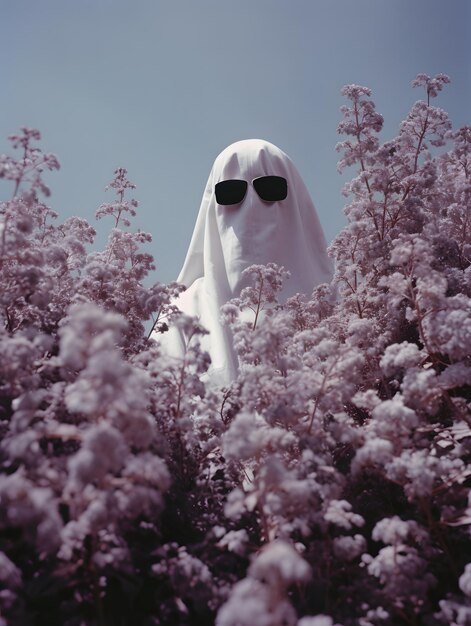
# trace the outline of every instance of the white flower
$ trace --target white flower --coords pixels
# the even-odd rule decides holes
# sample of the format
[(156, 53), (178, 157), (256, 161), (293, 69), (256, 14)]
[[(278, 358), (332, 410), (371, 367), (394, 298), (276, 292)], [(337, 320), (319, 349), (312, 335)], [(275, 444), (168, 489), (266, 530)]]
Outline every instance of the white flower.
[[(333, 626), (333, 621), (331, 617), (324, 615), (318, 615), (316, 616), (306, 616), (302, 618), (298, 621), (297, 626)], [(341, 625), (336, 625), (339, 626)]]
[(349, 530), (351, 529), (353, 525), (360, 527), (364, 525), (364, 519), (359, 515), (351, 512), (352, 506), (347, 500), (332, 500), (329, 504), (326, 513), (323, 515), (325, 520), (339, 527)]
[(471, 563), (468, 563), (465, 568), (464, 573), (460, 576), (459, 581), (459, 586), (461, 590), (466, 596), (471, 598)]
[(219, 610), (216, 620), (216, 626), (278, 626), (282, 624), (286, 626), (296, 626), (296, 615), (291, 605), (283, 598), (273, 598), (269, 588), (256, 580), (246, 578), (234, 585), (229, 599)]
[(337, 557), (347, 561), (352, 561), (362, 554), (366, 549), (366, 540), (361, 534), (356, 534), (353, 536), (345, 536), (334, 538), (333, 545), (334, 552)]
[(276, 540), (265, 546), (261, 552), (256, 558), (249, 568), (249, 575), (254, 578), (264, 582), (269, 585), (278, 586), (287, 586), (293, 583), (299, 583), (309, 579), (311, 572), (310, 567), (291, 545), (284, 541)]

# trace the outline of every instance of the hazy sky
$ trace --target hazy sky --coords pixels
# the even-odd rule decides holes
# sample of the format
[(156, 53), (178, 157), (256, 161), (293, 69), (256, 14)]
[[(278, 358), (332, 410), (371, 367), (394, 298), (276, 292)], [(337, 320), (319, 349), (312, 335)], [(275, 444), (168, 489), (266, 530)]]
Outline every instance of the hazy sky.
[[(372, 87), (377, 108), (385, 117), (384, 139), (391, 137), (413, 102), (423, 95), (409, 86), (416, 73), (448, 73), (453, 81), (435, 103), (448, 111), (456, 127), (471, 122), (471, 0), (0, 0), (0, 50), (2, 62), (0, 121), (0, 153), (10, 150), (5, 137), (25, 125), (40, 129), (43, 149), (57, 154), (63, 168), (49, 177), (53, 193), (49, 203), (63, 218), (76, 214), (94, 223), (95, 208), (113, 196), (103, 191), (117, 166), (127, 167), (141, 205), (133, 226), (153, 233), (152, 251), (158, 264), (157, 280), (174, 280), (183, 263), (208, 175), (217, 153), (239, 139), (262, 138), (273, 142), (289, 154), (309, 188), (329, 242), (343, 226), (342, 178), (336, 173), (336, 126), (340, 120), (341, 86), (351, 82)], [(109, 224), (99, 223), (100, 242)], [(10, 193), (2, 183), (0, 198)]]

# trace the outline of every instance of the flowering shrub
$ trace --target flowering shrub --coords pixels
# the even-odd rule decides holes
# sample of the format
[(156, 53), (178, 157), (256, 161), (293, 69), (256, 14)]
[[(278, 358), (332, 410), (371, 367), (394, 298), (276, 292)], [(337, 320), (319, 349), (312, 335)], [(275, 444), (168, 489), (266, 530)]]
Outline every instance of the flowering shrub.
[[(244, 626), (336, 626), (455, 625), (471, 624), (470, 497), (469, 492), (471, 445), (471, 127), (453, 130), (445, 112), (430, 103), (449, 81), (448, 77), (419, 75), (412, 85), (425, 90), (427, 99), (416, 102), (393, 140), (379, 142), (383, 122), (366, 87), (345, 86), (339, 168), (356, 167), (355, 177), (345, 186), (347, 225), (329, 248), (337, 266), (333, 283), (280, 303), (277, 298), (289, 273), (273, 264), (248, 268), (254, 284), (224, 306), (221, 314), (232, 333), (241, 368), (233, 384), (220, 390), (207, 381), (208, 358), (198, 340), (206, 331), (195, 320), (179, 313), (172, 303), (181, 289), (176, 284), (144, 286), (143, 280), (154, 270), (153, 259), (144, 249), (151, 235), (128, 230), (139, 203), (126, 197), (135, 188), (120, 168), (110, 185), (117, 200), (100, 206), (96, 217), (114, 220), (105, 250), (88, 251), (96, 232), (80, 217), (55, 225), (56, 216), (39, 197), (50, 194), (40, 173), (59, 168), (56, 158), (34, 147), (40, 133), (26, 128), (10, 140), (21, 155), (0, 157), (0, 176), (12, 185), (12, 198), (0, 204), (0, 433), (0, 624), (63, 625), (138, 624)], [(150, 327), (164, 334), (173, 323), (191, 337), (183, 359), (172, 358), (147, 334)]]

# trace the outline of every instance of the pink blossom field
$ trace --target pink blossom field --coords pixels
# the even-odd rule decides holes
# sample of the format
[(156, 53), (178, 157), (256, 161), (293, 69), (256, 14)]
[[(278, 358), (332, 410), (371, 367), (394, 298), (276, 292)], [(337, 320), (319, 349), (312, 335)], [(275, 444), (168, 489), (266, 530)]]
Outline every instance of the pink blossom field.
[[(470, 626), (471, 622), (471, 427), (471, 127), (454, 128), (446, 112), (434, 104), (450, 80), (446, 75), (418, 75), (412, 84), (420, 97), (401, 123), (395, 137), (383, 143), (378, 138), (384, 123), (367, 86), (344, 86), (338, 170), (352, 174), (344, 189), (347, 224), (328, 248), (335, 270), (332, 282), (282, 301), (278, 296), (290, 277), (285, 268), (271, 262), (244, 270), (251, 283), (220, 310), (239, 360), (238, 376), (225, 386), (211, 384), (209, 355), (200, 345), (207, 331), (195, 318), (181, 313), (173, 303), (183, 288), (177, 284), (151, 284), (155, 261), (149, 251), (151, 234), (133, 230), (133, 218), (140, 208), (126, 170), (118, 167), (95, 217), (110, 224), (108, 243), (102, 251), (93, 247), (95, 230), (86, 220), (74, 216), (63, 222), (48, 206), (43, 172), (60, 169), (57, 157), (42, 150), (39, 131), (25, 127), (9, 138), (8, 154), (0, 156), (3, 201), (0, 206), (0, 626)], [(163, 350), (165, 335), (174, 327), (190, 338), (182, 359)]]

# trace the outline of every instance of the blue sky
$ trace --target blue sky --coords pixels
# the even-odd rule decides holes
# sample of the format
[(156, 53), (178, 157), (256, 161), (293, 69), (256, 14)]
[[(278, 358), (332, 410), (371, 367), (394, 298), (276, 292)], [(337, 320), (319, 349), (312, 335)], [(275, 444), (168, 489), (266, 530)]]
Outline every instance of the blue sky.
[[(49, 178), (53, 193), (49, 202), (63, 220), (70, 215), (85, 217), (95, 225), (94, 211), (112, 195), (103, 191), (117, 166), (125, 166), (137, 188), (134, 196), (142, 202), (133, 226), (153, 233), (151, 250), (157, 261), (156, 279), (167, 281), (176, 278), (184, 259), (209, 171), (218, 152), (239, 139), (262, 138), (273, 142), (290, 155), (309, 188), (329, 242), (343, 226), (342, 178), (336, 173), (339, 109), (343, 102), (339, 89), (347, 82), (370, 86), (378, 109), (385, 117), (384, 139), (391, 137), (412, 103), (422, 95), (409, 84), (418, 72), (450, 74), (452, 82), (435, 103), (449, 112), (455, 127), (471, 122), (471, 2), (463, 0), (194, 0), (0, 0), (0, 51), (3, 61), (0, 126), (0, 152), (9, 151), (6, 136), (24, 125), (40, 128), (44, 150), (57, 153), (63, 169)], [(98, 223), (99, 243), (105, 239), (107, 223)], [(1, 186), (0, 197), (9, 195), (5, 185)]]

